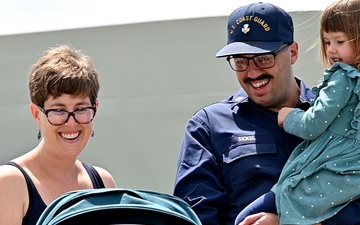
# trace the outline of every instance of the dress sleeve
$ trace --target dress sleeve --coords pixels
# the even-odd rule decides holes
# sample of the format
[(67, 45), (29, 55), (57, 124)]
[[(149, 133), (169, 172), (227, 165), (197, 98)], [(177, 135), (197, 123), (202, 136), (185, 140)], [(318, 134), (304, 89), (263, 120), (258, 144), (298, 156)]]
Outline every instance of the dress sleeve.
[(329, 126), (349, 100), (357, 83), (353, 78), (346, 73), (352, 73), (339, 66), (333, 66), (332, 68), (325, 71), (324, 76), (324, 80), (321, 86), (317, 89), (315, 89), (316, 97), (311, 107), (307, 111), (303, 111), (300, 109), (295, 109), (291, 111), (284, 121), (284, 128), (287, 132), (307, 140), (313, 140), (323, 133)]

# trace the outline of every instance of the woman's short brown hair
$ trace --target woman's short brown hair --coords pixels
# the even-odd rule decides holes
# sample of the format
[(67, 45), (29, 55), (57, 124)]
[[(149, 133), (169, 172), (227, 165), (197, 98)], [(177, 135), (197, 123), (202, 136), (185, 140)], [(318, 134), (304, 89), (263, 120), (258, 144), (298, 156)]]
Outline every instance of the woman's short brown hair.
[(54, 47), (45, 52), (38, 62), (33, 65), (29, 78), (29, 89), (31, 101), (36, 104), (42, 107), (45, 101), (51, 96), (55, 98), (59, 97), (63, 94), (66, 94), (85, 97), (89, 97), (92, 105), (95, 105), (99, 89), (99, 84), (98, 75), (90, 58), (90, 57), (75, 49), (67, 45), (59, 45), (61, 46)]

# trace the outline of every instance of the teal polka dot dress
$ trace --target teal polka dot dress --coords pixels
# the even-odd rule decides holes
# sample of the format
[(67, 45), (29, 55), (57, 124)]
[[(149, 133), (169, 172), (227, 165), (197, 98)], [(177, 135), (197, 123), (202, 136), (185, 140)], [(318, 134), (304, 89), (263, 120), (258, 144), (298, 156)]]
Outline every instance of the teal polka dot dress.
[(285, 118), (284, 129), (288, 132), (305, 139), (293, 152), (283, 170), (278, 182), (272, 189), (276, 195), (276, 203), (281, 222), (281, 224), (312, 224), (323, 221), (333, 216), (347, 204), (360, 196), (360, 132), (359, 128), (360, 112), (359, 100), (360, 92), (359, 70), (349, 65), (337, 62), (330, 68), (325, 71), (322, 84), (313, 88), (316, 97), (308, 111), (295, 109)]

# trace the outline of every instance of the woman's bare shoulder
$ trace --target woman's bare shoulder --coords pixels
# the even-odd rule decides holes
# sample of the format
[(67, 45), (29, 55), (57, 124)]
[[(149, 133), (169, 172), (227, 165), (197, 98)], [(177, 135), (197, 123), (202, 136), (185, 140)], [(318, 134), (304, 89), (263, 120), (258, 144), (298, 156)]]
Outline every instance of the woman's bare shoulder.
[(26, 182), (24, 176), (20, 170), (14, 166), (10, 165), (0, 165), (0, 184), (1, 182), (0, 189), (0, 193), (4, 194), (4, 192), (2, 191), (11, 192), (26, 189)]
[(19, 169), (13, 166), (9, 165), (0, 165), (0, 194), (0, 224), (20, 224), (17, 222), (21, 222), (27, 208), (28, 202), (28, 192), (25, 179), (23, 175)]
[(16, 167), (12, 165), (2, 164), (4, 165), (0, 165), (0, 179), (3, 181), (15, 179), (21, 178), (24, 179), (24, 177), (20, 170)]
[(100, 167), (96, 166), (93, 167), (97, 170), (97, 171), (101, 177), (104, 183), (105, 187), (109, 188), (113, 188), (116, 187), (116, 183), (112, 175), (106, 170)]

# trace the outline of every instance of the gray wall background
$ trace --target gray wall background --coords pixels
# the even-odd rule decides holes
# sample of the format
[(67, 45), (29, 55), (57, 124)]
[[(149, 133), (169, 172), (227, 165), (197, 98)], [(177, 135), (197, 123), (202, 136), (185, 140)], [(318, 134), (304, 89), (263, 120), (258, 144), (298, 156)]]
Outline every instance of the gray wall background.
[[(100, 106), (95, 123), (95, 136), (90, 142), (87, 148), (80, 157), (82, 161), (103, 167), (112, 173), (119, 187), (138, 189), (148, 189), (172, 194), (180, 145), (186, 123), (193, 113), (201, 107), (223, 99), (237, 91), (240, 87), (234, 73), (229, 67), (225, 59), (216, 59), (215, 54), (226, 44), (227, 38), (226, 34), (227, 16), (142, 23), (25, 34), (0, 36), (0, 70), (1, 74), (0, 91), (0, 150), (0, 163), (5, 162), (30, 150), (37, 145), (37, 127), (30, 114), (27, 82), (30, 66), (37, 61), (41, 54), (50, 47), (59, 44), (69, 44), (91, 56), (100, 75), (101, 87), (99, 98)], [(300, 57), (294, 68), (295, 74), (301, 77), (312, 87), (322, 75), (323, 67), (320, 61), (317, 47), (319, 12), (315, 11), (306, 12), (291, 12), (295, 25), (295, 39), (300, 43)]]

